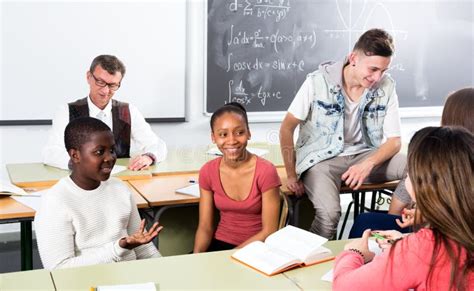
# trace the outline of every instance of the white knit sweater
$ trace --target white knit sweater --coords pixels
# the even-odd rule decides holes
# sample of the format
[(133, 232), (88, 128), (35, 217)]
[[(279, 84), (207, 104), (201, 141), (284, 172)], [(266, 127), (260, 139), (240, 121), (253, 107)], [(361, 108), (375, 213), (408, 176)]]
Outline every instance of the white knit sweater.
[(162, 256), (151, 242), (147, 244), (128, 250), (120, 247), (118, 243), (120, 239), (136, 232), (139, 228), (140, 220), (137, 208), (130, 191), (120, 180), (113, 178), (101, 183), (99, 187), (90, 191), (84, 190), (76, 185), (69, 177), (65, 177), (43, 195), (40, 210), (36, 213), (35, 222), (36, 236), (41, 259), (45, 269), (52, 269), (147, 258)]

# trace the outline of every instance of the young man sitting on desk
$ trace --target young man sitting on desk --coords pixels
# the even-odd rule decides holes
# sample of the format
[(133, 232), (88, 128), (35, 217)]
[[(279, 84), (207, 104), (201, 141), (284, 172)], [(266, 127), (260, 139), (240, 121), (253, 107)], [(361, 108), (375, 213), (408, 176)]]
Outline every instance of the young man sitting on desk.
[(71, 159), (72, 169), (70, 176), (63, 178), (42, 197), (41, 206), (35, 217), (35, 223), (38, 248), (44, 268), (52, 269), (148, 258), (161, 256), (151, 241), (156, 237), (162, 228), (156, 223), (146, 232), (145, 227), (145, 221), (140, 222), (138, 211), (129, 188), (116, 178), (109, 178), (116, 159), (114, 137), (107, 125), (94, 118), (87, 117), (76, 119), (69, 123), (65, 131), (65, 143), (67, 151)]
[(117, 158), (129, 158), (133, 156), (128, 165), (129, 170), (140, 170), (165, 159), (167, 152), (166, 144), (154, 133), (137, 108), (130, 104), (111, 99), (120, 87), (126, 70), (124, 65), (117, 57), (109, 55), (99, 55), (94, 59), (86, 76), (90, 88), (89, 96), (63, 106), (59, 110), (53, 120), (53, 124), (48, 143), (43, 150), (43, 163), (64, 169), (68, 169), (69, 158), (64, 149), (63, 133), (68, 122), (80, 117), (94, 117), (106, 123), (113, 131), (116, 147)]
[[(365, 32), (356, 43), (352, 52), (343, 61), (323, 63), (316, 72), (309, 74), (291, 104), (281, 126), (280, 133), (281, 149), (288, 178), (288, 188), (297, 195), (307, 194), (315, 209), (315, 215), (310, 231), (330, 239), (335, 237), (337, 226), (341, 213), (339, 193), (342, 182), (356, 191), (364, 182), (378, 182), (401, 179), (405, 174), (406, 156), (398, 154), (401, 147), (398, 99), (393, 79), (385, 73), (389, 67), (394, 50), (392, 38), (388, 33), (380, 29), (372, 29)], [(293, 138), (294, 131), (299, 125), (299, 136), (295, 146)]]

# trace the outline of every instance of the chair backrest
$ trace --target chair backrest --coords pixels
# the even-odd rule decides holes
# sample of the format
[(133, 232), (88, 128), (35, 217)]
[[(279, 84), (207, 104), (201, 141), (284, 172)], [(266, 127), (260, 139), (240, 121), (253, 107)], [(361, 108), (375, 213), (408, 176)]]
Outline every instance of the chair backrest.
[(279, 220), (278, 229), (280, 229), (286, 226), (288, 223), (289, 203), (288, 198), (280, 189), (280, 213)]

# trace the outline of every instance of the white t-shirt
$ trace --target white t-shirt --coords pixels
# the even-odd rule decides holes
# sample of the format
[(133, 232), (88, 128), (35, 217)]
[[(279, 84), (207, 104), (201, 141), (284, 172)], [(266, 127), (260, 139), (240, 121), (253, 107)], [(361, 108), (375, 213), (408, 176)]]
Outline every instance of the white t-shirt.
[[(357, 101), (352, 101), (348, 98), (346, 94), (343, 94), (345, 103), (344, 116), (344, 146), (343, 151), (340, 156), (352, 155), (360, 153), (371, 149), (365, 144), (363, 138), (361, 128), (361, 124), (359, 120), (359, 109), (362, 97)], [(368, 90), (364, 90), (362, 96), (365, 96)]]
[[(368, 148), (363, 141), (358, 114), (358, 109), (361, 98), (360, 98), (359, 102), (351, 102), (345, 95), (344, 126), (344, 149), (340, 156), (357, 154), (368, 150)], [(307, 78), (302, 85), (297, 93), (288, 110), (293, 116), (302, 121), (306, 119), (309, 113), (312, 102), (315, 101), (313, 83), (311, 78)], [(385, 138), (396, 137), (401, 136), (399, 112), (398, 109), (398, 98), (394, 89), (392, 97), (390, 95), (387, 107), (387, 113), (384, 119), (383, 131)], [(365, 89), (363, 96), (368, 92)]]

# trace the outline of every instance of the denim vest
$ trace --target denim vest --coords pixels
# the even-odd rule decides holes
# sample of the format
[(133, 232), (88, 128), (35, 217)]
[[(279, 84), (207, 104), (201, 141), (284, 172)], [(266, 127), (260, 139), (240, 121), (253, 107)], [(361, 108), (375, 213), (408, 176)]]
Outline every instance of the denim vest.
[[(343, 152), (344, 144), (344, 98), (341, 85), (342, 63), (330, 63), (321, 65), (319, 70), (307, 75), (311, 79), (314, 90), (314, 97), (307, 118), (300, 125), (299, 136), (295, 145), (296, 157), (296, 172), (299, 178), (302, 173), (314, 165), (324, 160), (332, 158)], [(392, 95), (396, 84), (391, 77), (385, 74), (377, 85), (367, 91), (366, 95), (361, 97), (362, 98), (358, 114), (361, 125), (361, 129), (364, 142), (371, 148), (378, 148), (383, 140), (383, 125), (389, 99)], [(338, 73), (337, 78), (333, 76)]]

